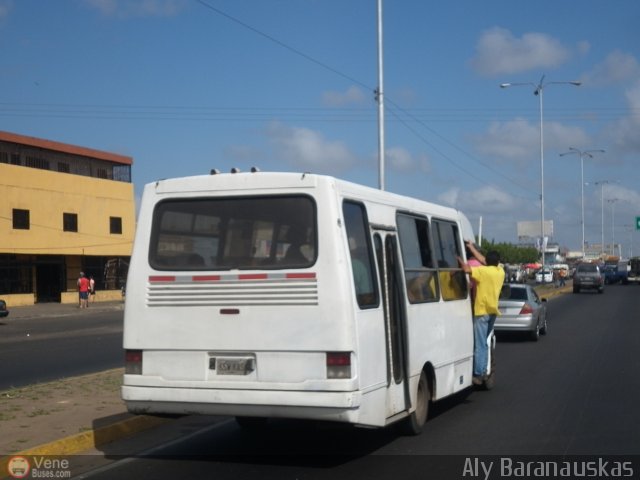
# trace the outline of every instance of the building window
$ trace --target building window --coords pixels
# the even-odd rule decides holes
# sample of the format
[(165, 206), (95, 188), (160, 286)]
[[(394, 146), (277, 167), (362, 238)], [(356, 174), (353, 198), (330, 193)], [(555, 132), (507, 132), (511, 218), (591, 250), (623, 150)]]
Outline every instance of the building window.
[(13, 209), (13, 229), (19, 229), (30, 230), (30, 211), (21, 209)]
[(58, 172), (66, 173), (70, 173), (70, 165), (67, 163), (62, 162), (58, 162), (57, 167), (58, 165)]
[(20, 154), (18, 153), (12, 153), (11, 156), (11, 164), (16, 165), (21, 165)]
[(78, 218), (77, 214), (73, 213), (63, 213), (63, 230), (69, 232), (78, 232)]
[(96, 177), (98, 178), (107, 179), (109, 178), (107, 170), (103, 168), (97, 168), (96, 173)]
[(0, 152), (0, 163), (4, 163), (8, 164), (9, 162), (9, 154), (6, 152)]
[(131, 183), (131, 170), (130, 166), (126, 165), (114, 165), (112, 169), (113, 179), (114, 180)]
[(49, 161), (45, 159), (36, 157), (27, 156), (26, 159), (25, 166), (33, 168), (43, 169), (45, 170), (49, 170)]
[(122, 234), (122, 221), (121, 217), (110, 217), (110, 233), (113, 234)]

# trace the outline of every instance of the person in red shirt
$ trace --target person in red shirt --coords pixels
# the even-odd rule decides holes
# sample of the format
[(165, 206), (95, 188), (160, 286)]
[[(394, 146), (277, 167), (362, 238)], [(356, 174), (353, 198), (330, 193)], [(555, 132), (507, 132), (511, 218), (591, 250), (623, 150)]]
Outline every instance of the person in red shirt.
[(89, 293), (90, 283), (89, 279), (85, 276), (84, 272), (80, 272), (80, 277), (77, 282), (79, 291), (79, 308), (88, 308), (88, 299)]

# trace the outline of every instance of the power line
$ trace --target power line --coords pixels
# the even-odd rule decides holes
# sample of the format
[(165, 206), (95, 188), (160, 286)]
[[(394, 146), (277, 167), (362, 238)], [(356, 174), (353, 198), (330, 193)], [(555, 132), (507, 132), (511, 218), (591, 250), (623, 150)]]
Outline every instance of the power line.
[[(196, 0), (203, 6), (228, 19), (282, 47), (354, 83), (370, 90), (376, 90), (360, 81), (324, 63), (281, 41), (270, 35), (265, 33), (254, 27), (249, 25), (202, 0)], [(483, 182), (479, 178), (450, 158), (419, 134), (397, 115), (395, 115), (398, 120), (415, 135), (440, 155), (446, 160), (468, 175), (477, 180)], [(503, 173), (496, 170), (488, 166), (448, 140), (443, 136), (439, 134), (415, 117), (411, 117), (433, 134), (450, 145), (462, 152), (472, 160), (477, 162), (495, 172), (512, 183), (517, 183)], [(399, 110), (406, 114), (408, 113), (403, 110), (396, 104), (394, 104)], [(528, 190), (528, 187), (520, 186), (524, 188)], [(386, 96), (387, 100), (390, 99)]]

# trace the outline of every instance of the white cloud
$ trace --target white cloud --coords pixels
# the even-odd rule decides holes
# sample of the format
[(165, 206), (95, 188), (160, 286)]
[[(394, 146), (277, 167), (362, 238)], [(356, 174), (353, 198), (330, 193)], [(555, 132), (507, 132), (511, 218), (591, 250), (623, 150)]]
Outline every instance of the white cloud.
[(444, 192), (438, 196), (438, 201), (459, 209), (464, 212), (470, 214), (502, 214), (510, 212), (516, 213), (519, 209), (519, 201), (514, 197), (492, 185), (483, 185), (476, 189), (464, 190), (454, 187)]
[(13, 7), (13, 0), (0, 0), (0, 19), (4, 19), (4, 18), (8, 17), (10, 12)]
[(585, 74), (582, 78), (583, 83), (587, 86), (601, 86), (619, 83), (631, 79), (640, 77), (640, 65), (637, 59), (633, 55), (616, 50), (608, 55), (602, 63), (596, 65), (589, 73)]
[(426, 155), (422, 155), (415, 157), (408, 151), (401, 147), (394, 147), (385, 149), (385, 156), (386, 162), (393, 170), (401, 172), (414, 172), (418, 171), (424, 173), (431, 171), (431, 166), (428, 158)]
[(225, 156), (234, 161), (242, 162), (242, 163), (250, 161), (260, 159), (260, 154), (259, 150), (253, 147), (244, 145), (232, 145), (225, 148), (224, 151)]
[(460, 193), (461, 189), (457, 187), (453, 187), (448, 190), (442, 193), (437, 197), (439, 202), (446, 205), (453, 207), (458, 208), (458, 200)]
[(90, 7), (99, 10), (101, 14), (108, 16), (116, 16), (121, 18), (140, 17), (152, 16), (167, 17), (176, 15), (186, 7), (187, 0), (82, 0)]
[[(472, 138), (476, 148), (482, 154), (495, 158), (499, 162), (505, 160), (523, 167), (532, 158), (539, 158), (540, 146), (540, 131), (539, 122), (531, 123), (524, 119), (518, 118), (508, 122), (492, 122), (486, 134)], [(557, 122), (548, 121), (544, 123), (544, 141), (545, 151), (562, 150), (572, 146), (590, 145), (589, 137), (581, 128), (573, 126), (567, 126)]]
[(283, 159), (300, 170), (321, 173), (335, 174), (349, 168), (355, 164), (357, 160), (355, 155), (351, 153), (344, 143), (339, 141), (328, 141), (321, 133), (305, 128), (287, 126), (279, 122), (271, 122), (267, 128), (267, 135), (275, 151), (276, 157)]
[(323, 104), (334, 107), (339, 107), (347, 105), (355, 105), (364, 104), (367, 98), (362, 89), (356, 86), (351, 86), (344, 92), (328, 91), (323, 94)]
[(587, 41), (579, 41), (577, 45), (577, 50), (579, 54), (584, 55), (585, 55), (590, 51), (591, 47), (590, 43)]
[[(472, 67), (480, 74), (486, 76), (492, 76), (500, 74), (514, 74), (535, 69), (555, 67), (566, 62), (570, 55), (570, 49), (564, 46), (561, 42), (546, 34), (540, 33), (524, 33), (521, 38), (516, 38), (509, 30), (495, 26), (481, 35), (476, 46), (476, 55), (471, 61)], [(578, 49), (585, 49), (583, 43)]]
[(519, 118), (512, 121), (506, 122), (492, 122), (486, 134), (476, 137), (474, 141), (477, 150), (482, 154), (504, 160), (513, 160), (523, 164), (526, 159), (531, 158), (532, 154), (539, 146), (539, 126), (531, 124), (524, 119)]
[(640, 109), (640, 81), (637, 81), (634, 85), (625, 92), (627, 102), (630, 113), (627, 117), (623, 118), (609, 126), (605, 131), (605, 138), (621, 153), (638, 155), (640, 152), (640, 135), (637, 134), (640, 130), (640, 118), (637, 114)]
[[(640, 193), (636, 191), (616, 183), (607, 184), (606, 189), (605, 198), (616, 199), (618, 203), (620, 203), (619, 207), (622, 209), (625, 204), (631, 205), (635, 210), (636, 205), (640, 205)], [(619, 209), (617, 205), (615, 209)]]

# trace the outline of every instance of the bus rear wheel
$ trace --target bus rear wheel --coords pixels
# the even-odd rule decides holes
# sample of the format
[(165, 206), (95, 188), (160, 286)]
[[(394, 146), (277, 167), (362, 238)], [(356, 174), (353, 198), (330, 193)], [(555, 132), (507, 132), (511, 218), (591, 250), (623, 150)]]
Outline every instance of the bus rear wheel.
[(418, 435), (422, 432), (428, 416), (429, 404), (431, 397), (429, 383), (425, 372), (423, 370), (418, 383), (416, 398), (416, 408), (410, 415), (410, 416), (403, 420), (402, 429), (403, 433), (407, 435)]

